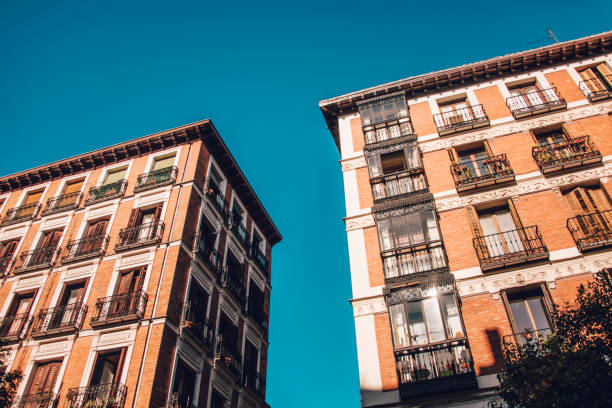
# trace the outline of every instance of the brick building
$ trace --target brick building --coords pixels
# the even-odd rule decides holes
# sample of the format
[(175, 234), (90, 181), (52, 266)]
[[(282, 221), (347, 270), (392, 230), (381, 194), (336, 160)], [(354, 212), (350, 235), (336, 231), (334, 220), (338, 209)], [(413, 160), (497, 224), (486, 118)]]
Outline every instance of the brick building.
[(578, 285), (589, 280), (599, 270), (612, 267), (612, 53), (612, 32), (596, 35), (397, 81), (319, 102), (320, 107), (340, 153), (345, 192), (346, 218), (362, 406), (441, 406), (482, 407), (493, 398), (504, 345), (537, 339), (555, 329), (550, 317), (551, 305), (574, 299)]
[(17, 407), (119, 407), (203, 407), (226, 408), (267, 407), (265, 400), (271, 249), (282, 237), (209, 119), (194, 123), (0, 178), (0, 340), (9, 354), (9, 369), (21, 369), (24, 375), (18, 389)]

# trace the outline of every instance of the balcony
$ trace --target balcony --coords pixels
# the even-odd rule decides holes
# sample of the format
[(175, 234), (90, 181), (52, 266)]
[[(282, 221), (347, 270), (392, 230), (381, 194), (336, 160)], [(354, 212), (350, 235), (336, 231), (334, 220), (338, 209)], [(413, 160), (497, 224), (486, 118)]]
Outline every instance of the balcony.
[(371, 179), (373, 196), (375, 203), (381, 203), (391, 199), (395, 199), (404, 197), (409, 194), (423, 191), (427, 189), (427, 185), (423, 173), (423, 169), (419, 167)]
[(60, 262), (63, 264), (82, 260), (90, 258), (103, 256), (106, 250), (109, 240), (109, 235), (97, 235), (95, 236), (86, 237), (79, 240), (75, 240), (69, 241), (66, 247), (65, 252)]
[(174, 393), (170, 394), (164, 408), (196, 408), (198, 407), (190, 402), (189, 397), (184, 401), (179, 392)]
[(27, 394), (20, 396), (15, 397), (11, 408), (54, 408), (56, 405), (58, 396), (55, 393), (46, 392), (45, 393)]
[(234, 234), (241, 245), (246, 249), (248, 241), (248, 234), (246, 229), (239, 218), (236, 216), (232, 215), (230, 222), (230, 229)]
[(41, 206), (39, 203), (35, 203), (13, 208), (8, 210), (0, 223), (0, 226), (4, 226), (14, 224), (25, 221), (34, 219), (36, 217)]
[(134, 292), (107, 297), (98, 299), (96, 303), (96, 309), (91, 320), (91, 326), (95, 328), (100, 326), (139, 320), (143, 318), (148, 296), (143, 290)]
[(155, 188), (166, 185), (172, 184), (175, 182), (178, 171), (178, 167), (169, 167), (147, 173), (141, 174), (137, 177), (137, 184), (134, 188), (134, 192), (139, 192)]
[(536, 226), (527, 227), (474, 238), (473, 243), (480, 262), (481, 270), (489, 270), (537, 260), (548, 259), (548, 251)]
[(85, 205), (89, 205), (121, 197), (123, 197), (127, 186), (127, 181), (123, 180), (122, 181), (90, 188), (89, 190), (87, 199), (85, 201)]
[(594, 144), (590, 141), (589, 136), (582, 136), (572, 139), (568, 139), (564, 141), (546, 145), (533, 146), (532, 151), (532, 155), (535, 160), (544, 174), (550, 173), (589, 164), (597, 163), (602, 161), (602, 156)]
[(8, 275), (10, 269), (11, 263), (13, 259), (12, 255), (0, 258), (0, 279)]
[(490, 121), (482, 105), (478, 105), (470, 106), (443, 113), (435, 114), (434, 119), (439, 135), (442, 136), (483, 127), (488, 126)]
[(75, 332), (81, 329), (87, 310), (87, 306), (80, 302), (52, 308), (42, 309), (37, 315), (32, 327), (31, 337), (38, 338), (46, 336)]
[(591, 213), (572, 217), (567, 220), (567, 227), (580, 251), (604, 247), (612, 244), (612, 210), (598, 211)]
[(251, 243), (249, 250), (249, 257), (254, 260), (256, 265), (260, 268), (264, 275), (267, 273), (268, 261), (264, 253), (260, 249), (258, 243)]
[[(224, 273), (222, 277), (222, 286), (228, 290), (228, 291), (235, 299), (242, 308), (244, 308), (246, 303), (246, 289), (240, 281), (236, 280), (236, 276), (242, 276), (242, 270), (240, 270), (241, 265), (235, 265), (233, 266), (225, 266)], [(235, 270), (232, 268), (236, 268)]]
[(72, 388), (67, 391), (66, 398), (66, 408), (121, 408), (124, 406), (127, 392), (127, 387), (122, 384), (112, 384), (91, 385), (86, 387), (76, 388)]
[(608, 75), (601, 78), (595, 78), (579, 82), (579, 89), (583, 92), (590, 102), (594, 102), (606, 99), (612, 98), (612, 76)]
[(400, 386), (400, 394), (402, 398), (411, 398), (419, 396), (436, 394), (464, 389), (477, 388), (477, 383), (470, 352), (465, 339), (427, 345), (395, 352), (396, 362)]
[(373, 144), (384, 145), (388, 143), (394, 143), (402, 138), (410, 138), (414, 137), (414, 131), (409, 118), (404, 118), (397, 120), (397, 119), (386, 122), (373, 125), (364, 126), (363, 129), (366, 145), (371, 148)]
[(209, 321), (203, 313), (198, 313), (191, 308), (191, 301), (187, 301), (183, 304), (181, 316), (180, 331), (181, 333), (188, 333), (191, 337), (195, 339), (210, 353), (213, 349), (215, 344), (214, 327)]
[(6, 343), (20, 340), (24, 338), (30, 321), (29, 314), (27, 313), (19, 313), (11, 316), (5, 316), (4, 318), (0, 318), (0, 342)]
[(382, 253), (384, 271), (386, 283), (393, 283), (427, 275), (432, 273), (444, 271), (447, 267), (447, 261), (441, 241), (434, 241), (419, 245), (388, 251)]
[(66, 194), (60, 196), (48, 199), (45, 207), (42, 212), (43, 216), (61, 212), (78, 208), (79, 205), (83, 196), (82, 192), (76, 192), (72, 193)]
[(218, 253), (216, 249), (210, 245), (207, 245), (205, 240), (201, 238), (200, 232), (198, 232), (195, 239), (196, 245), (195, 252), (196, 256), (200, 258), (207, 266), (211, 268), (212, 272), (220, 278), (221, 272), (221, 260)]
[(518, 119), (567, 108), (567, 103), (559, 93), (556, 87), (528, 92), (524, 94), (510, 97), (506, 99), (506, 103), (513, 115), (515, 119)]
[(552, 334), (552, 330), (548, 328), (544, 329), (538, 330), (526, 330), (520, 333), (514, 333), (503, 337), (503, 345), (506, 350), (511, 349), (527, 344), (537, 345), (539, 347), (542, 343), (547, 338)]
[(59, 252), (59, 248), (55, 247), (44, 247), (29, 251), (20, 253), (15, 262), (13, 273), (17, 274), (39, 269), (49, 268), (53, 266), (56, 256)]
[(224, 221), (227, 222), (228, 216), (228, 204), (224, 196), (221, 192), (219, 186), (215, 183), (209, 178), (207, 178), (207, 185), (206, 196), (208, 197), (219, 214)]
[(115, 246), (115, 251), (120, 251), (159, 243), (161, 241), (164, 228), (164, 223), (160, 220), (156, 220), (156, 221), (122, 229), (119, 234), (119, 239)]
[(451, 166), (451, 171), (458, 192), (466, 191), (514, 181), (515, 177), (514, 173), (507, 159), (505, 154), (502, 154), (484, 159), (477, 160), (467, 163), (455, 164)]
[(239, 353), (223, 342), (223, 335), (217, 335), (215, 342), (215, 354), (214, 352), (215, 367), (221, 366), (230, 371), (230, 372), (238, 381), (241, 377), (242, 369), (242, 359)]

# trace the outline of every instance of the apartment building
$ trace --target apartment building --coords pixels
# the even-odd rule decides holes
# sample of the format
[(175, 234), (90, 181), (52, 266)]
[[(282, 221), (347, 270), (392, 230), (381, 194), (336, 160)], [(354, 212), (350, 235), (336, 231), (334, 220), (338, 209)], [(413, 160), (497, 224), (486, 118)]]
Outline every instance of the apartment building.
[(551, 316), (552, 305), (574, 300), (577, 286), (590, 280), (595, 272), (612, 266), (612, 31), (401, 80), (321, 101), (320, 107), (340, 153), (346, 204), (346, 228), (348, 240), (362, 407), (482, 407), (495, 397), (496, 374), (503, 365), (503, 350), (508, 344), (538, 340), (555, 329)]
[(268, 407), (265, 400), (272, 248), (282, 237), (210, 120), (204, 120), (0, 178), (0, 341), (9, 353), (8, 367), (24, 372), (14, 407), (166, 407), (257, 408)]

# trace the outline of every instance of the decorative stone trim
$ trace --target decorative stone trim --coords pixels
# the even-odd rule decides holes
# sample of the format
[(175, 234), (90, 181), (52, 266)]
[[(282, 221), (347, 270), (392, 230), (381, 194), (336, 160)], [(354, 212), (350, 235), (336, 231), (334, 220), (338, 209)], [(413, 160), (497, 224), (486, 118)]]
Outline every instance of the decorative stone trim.
[(385, 300), (383, 295), (375, 297), (356, 300), (351, 300), (353, 308), (354, 316), (355, 317), (378, 314), (387, 313), (387, 308)]
[(372, 214), (368, 214), (360, 216), (351, 218), (345, 218), (346, 230), (347, 232), (353, 230), (361, 229), (369, 227), (376, 225)]
[(366, 167), (367, 165), (365, 158), (363, 155), (358, 157), (349, 159), (343, 160), (340, 161), (342, 168), (342, 172), (347, 172), (345, 171), (353, 170), (359, 168)]

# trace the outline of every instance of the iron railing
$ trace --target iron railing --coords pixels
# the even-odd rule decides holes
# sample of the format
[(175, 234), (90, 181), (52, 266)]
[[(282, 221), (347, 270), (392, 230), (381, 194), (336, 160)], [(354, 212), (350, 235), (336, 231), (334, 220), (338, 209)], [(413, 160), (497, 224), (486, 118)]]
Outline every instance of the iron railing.
[(578, 82), (581, 90), (589, 100), (591, 102), (607, 99), (612, 97), (612, 75), (608, 75), (601, 78), (595, 78)]
[(511, 348), (515, 348), (527, 344), (529, 344), (541, 346), (542, 342), (552, 334), (552, 330), (549, 328), (544, 329), (536, 330), (526, 330), (522, 332), (518, 333), (514, 333), (503, 337), (503, 345), (505, 349)]
[(548, 256), (548, 250), (544, 243), (541, 235), (538, 230), (537, 226), (530, 226), (474, 238), (473, 243), (483, 270), (497, 268), (524, 262), (547, 258)]
[(399, 379), (401, 384), (416, 383), (464, 374), (473, 374), (474, 370), (473, 363), (469, 349), (465, 340), (454, 340), (454, 341), (431, 345), (427, 345), (400, 351), (396, 351), (395, 355)]
[(180, 329), (181, 327), (181, 334), (183, 331), (188, 332), (211, 351), (214, 346), (214, 327), (205, 316), (205, 311), (196, 311), (191, 308), (191, 301), (184, 302), (182, 307)]
[(241, 306), (244, 308), (246, 301), (246, 289), (239, 278), (237, 281), (236, 277), (241, 277), (243, 273), (241, 269), (243, 266), (240, 264), (236, 264), (231, 266), (229, 265), (225, 266), (224, 271), (222, 278), (222, 283), (223, 287), (227, 288), (230, 294), (232, 294)]
[(40, 310), (32, 326), (32, 337), (36, 337), (53, 334), (66, 332), (76, 330), (80, 330), (88, 309), (86, 305), (80, 302), (62, 306)]
[(201, 232), (197, 232), (195, 238), (196, 246), (195, 251), (196, 255), (200, 257), (202, 261), (208, 265), (212, 270), (214, 274), (220, 276), (221, 272), (221, 260), (217, 250), (211, 245), (207, 243), (205, 239), (201, 236)]
[(104, 255), (106, 249), (109, 241), (109, 236), (102, 234), (100, 235), (91, 236), (76, 240), (69, 241), (65, 249), (65, 252), (61, 260), (61, 263), (66, 263), (92, 257), (98, 257)]
[(603, 211), (598, 211), (573, 217), (567, 220), (567, 227), (578, 247), (581, 251), (606, 246), (612, 244), (612, 210), (607, 210)]
[(28, 220), (34, 219), (37, 215), (41, 207), (40, 203), (35, 203), (17, 207), (7, 210), (6, 214), (0, 223), (1, 226), (9, 225), (17, 223)]
[(564, 98), (561, 96), (556, 87), (546, 89), (533, 91), (520, 95), (512, 96), (506, 99), (506, 103), (516, 120), (517, 119), (530, 116), (565, 108), (567, 104)]
[(228, 218), (228, 204), (218, 185), (211, 179), (207, 177), (207, 186), (206, 195), (208, 196), (212, 203), (225, 222)]
[(485, 158), (466, 163), (455, 164), (451, 166), (451, 170), (457, 190), (463, 191), (498, 184), (514, 180), (515, 176), (513, 171), (505, 154), (501, 154), (494, 156)]
[(21, 273), (36, 269), (48, 268), (53, 266), (56, 256), (59, 252), (59, 248), (55, 246), (51, 247), (44, 247), (29, 251), (20, 253), (15, 262), (13, 270), (13, 274)]
[(116, 198), (123, 197), (127, 186), (127, 181), (124, 180), (113, 183), (89, 188), (88, 196), (85, 202), (85, 205), (88, 205), (112, 199)]
[(122, 250), (161, 242), (161, 240), (164, 228), (164, 222), (160, 220), (155, 221), (127, 228), (121, 229), (119, 233), (119, 239), (115, 246), (115, 250)]
[(363, 130), (366, 144), (372, 144), (415, 134), (414, 130), (410, 121), (407, 117), (402, 119), (389, 121), (384, 123), (373, 125), (364, 126)]
[(254, 242), (250, 244), (249, 253), (250, 258), (254, 260), (256, 265), (260, 268), (263, 273), (266, 274), (268, 265), (268, 261), (264, 253), (260, 249), (258, 243)]
[(45, 207), (42, 212), (42, 216), (77, 208), (79, 205), (83, 196), (82, 192), (75, 192), (61, 195), (60, 196), (48, 199)]
[(14, 408), (54, 408), (56, 405), (58, 396), (56, 394), (49, 392), (44, 392), (40, 393), (32, 394), (27, 394), (20, 396), (16, 396), (11, 407)]
[(138, 192), (174, 183), (178, 172), (178, 168), (173, 166), (142, 174), (138, 175), (137, 180), (137, 184), (134, 188), (134, 192)]
[(197, 408), (197, 406), (192, 403), (192, 400), (189, 396), (185, 397), (181, 396), (179, 392), (175, 392), (170, 394), (165, 405), (165, 408)]
[(547, 173), (602, 161), (602, 155), (595, 145), (590, 140), (589, 136), (581, 136), (572, 139), (568, 139), (561, 142), (543, 145), (533, 146), (532, 151), (532, 155), (543, 173)]
[(0, 278), (2, 278), (7, 275), (8, 275), (13, 258), (12, 254), (11, 256), (8, 256), (0, 258)]
[(434, 119), (439, 135), (445, 135), (471, 129), (487, 126), (490, 122), (488, 117), (482, 105), (478, 104), (464, 108), (456, 109), (452, 111), (439, 113), (434, 115)]
[(92, 385), (84, 387), (69, 389), (66, 395), (66, 408), (121, 408), (124, 406), (127, 392), (127, 387), (121, 383), (115, 384), (110, 383), (106, 384)]
[(96, 309), (94, 315), (91, 320), (91, 325), (96, 326), (115, 323), (124, 321), (139, 320), (143, 318), (148, 297), (146, 292), (141, 290), (130, 293), (117, 295), (107, 297), (99, 298), (96, 303)]
[(30, 321), (29, 313), (19, 313), (17, 314), (0, 318), (0, 341), (6, 342), (23, 339), (27, 331), (28, 325)]
[(447, 263), (445, 253), (441, 241), (433, 241), (421, 245), (408, 247), (382, 253), (383, 264), (386, 279), (389, 280), (397, 279), (404, 276), (412, 276), (444, 269), (447, 267)]
[(395, 198), (427, 189), (427, 186), (424, 175), (422, 172), (422, 168), (415, 168), (371, 179), (373, 197), (376, 202), (381, 202), (390, 198)]
[(242, 367), (242, 358), (240, 354), (236, 350), (229, 346), (224, 343), (223, 335), (217, 335), (215, 343), (215, 354), (214, 352), (215, 362), (219, 363), (223, 366), (227, 368), (237, 379), (241, 379)]
[(230, 222), (230, 229), (236, 236), (241, 245), (246, 248), (248, 241), (248, 233), (241, 221), (241, 217), (236, 215), (232, 215)]

